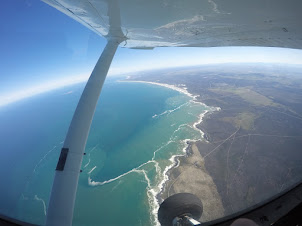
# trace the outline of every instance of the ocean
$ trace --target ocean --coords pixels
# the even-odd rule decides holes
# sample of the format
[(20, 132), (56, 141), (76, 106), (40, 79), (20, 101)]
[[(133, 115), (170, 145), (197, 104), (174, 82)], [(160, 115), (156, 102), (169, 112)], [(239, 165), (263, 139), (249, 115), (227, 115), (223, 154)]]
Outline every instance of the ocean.
[[(210, 108), (195, 101), (185, 90), (169, 86), (164, 87), (156, 84), (131, 82), (122, 82), (109, 78), (105, 84), (95, 114), (88, 139), (80, 177), (74, 214), (73, 225), (159, 225), (156, 216), (159, 205), (156, 197), (164, 186), (164, 182), (168, 180), (167, 171), (172, 167), (177, 165), (176, 156), (184, 155), (187, 145), (187, 141), (202, 139), (203, 133), (194, 126)], [(38, 95), (28, 99), (0, 108), (0, 144), (1, 150), (0, 169), (0, 213), (28, 222), (44, 225), (50, 191), (59, 154), (75, 108), (84, 86), (80, 84)]]

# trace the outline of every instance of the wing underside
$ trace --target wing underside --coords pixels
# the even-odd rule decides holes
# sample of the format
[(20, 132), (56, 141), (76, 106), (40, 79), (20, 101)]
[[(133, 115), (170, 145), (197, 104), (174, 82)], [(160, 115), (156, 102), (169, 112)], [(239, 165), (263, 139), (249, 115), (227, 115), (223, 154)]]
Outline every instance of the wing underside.
[[(191, 0), (185, 1), (181, 0), (121, 0), (119, 3), (121, 22), (121, 28), (124, 34), (128, 39), (120, 45), (129, 48), (151, 48), (163, 46), (186, 46), (205, 47), (228, 46), (257, 46), (280, 47), (295, 48), (300, 49), (302, 45), (302, 1), (298, 0)], [(42, 0), (52, 6), (81, 23), (96, 33), (102, 36), (106, 36), (109, 31), (108, 2), (105, 0)]]

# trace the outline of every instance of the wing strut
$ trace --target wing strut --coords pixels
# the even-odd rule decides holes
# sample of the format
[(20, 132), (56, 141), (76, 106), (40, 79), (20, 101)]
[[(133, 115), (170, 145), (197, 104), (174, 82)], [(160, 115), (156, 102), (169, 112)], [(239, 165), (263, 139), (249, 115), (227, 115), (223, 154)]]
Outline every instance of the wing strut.
[(68, 131), (61, 153), (57, 166), (49, 203), (47, 214), (46, 225), (71, 225), (72, 223), (74, 204), (82, 160), (88, 135), (98, 99), (108, 71), (112, 60), (120, 41), (117, 39), (110, 39), (107, 44), (94, 69), (88, 81), (80, 99)]
[(79, 176), (84, 152), (91, 124), (99, 96), (113, 58), (119, 44), (126, 39), (121, 29), (120, 14), (118, 2), (117, 0), (108, 0), (109, 31), (106, 37), (108, 41), (106, 46), (97, 63), (85, 87), (71, 122), (58, 162), (48, 207), (46, 219), (46, 225), (50, 226), (68, 226), (72, 224), (73, 213)]

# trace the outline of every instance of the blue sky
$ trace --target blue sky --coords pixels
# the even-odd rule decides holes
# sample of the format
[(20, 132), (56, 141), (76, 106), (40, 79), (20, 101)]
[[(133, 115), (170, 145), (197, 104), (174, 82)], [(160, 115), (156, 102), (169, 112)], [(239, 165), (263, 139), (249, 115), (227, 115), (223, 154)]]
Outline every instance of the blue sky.
[(91, 69), (98, 56), (104, 47), (106, 42), (104, 38), (98, 36), (83, 26), (74, 21), (63, 14), (47, 5), (43, 2), (36, 0), (10, 0), (1, 2), (0, 16), (1, 22), (0, 26), (1, 32), (0, 44), (1, 56), (1, 65), (0, 70), (1, 80), (7, 81), (10, 86), (13, 79), (16, 86), (17, 80), (27, 83), (39, 83), (49, 78), (55, 78), (67, 75), (74, 75), (84, 73)]
[[(34, 94), (38, 90), (46, 90), (64, 83), (70, 83), (76, 78), (87, 78), (94, 66), (106, 43), (105, 39), (95, 34), (87, 28), (39, 0), (8, 0), (1, 2), (0, 15), (0, 98), (12, 98), (8, 95), (22, 96), (25, 92)], [(119, 48), (113, 61), (109, 75), (112, 75), (147, 69), (200, 64), (234, 62), (278, 62), (302, 64), (302, 50), (292, 50), (265, 48), (253, 48), (237, 47), (235, 48), (157, 48), (153, 50), (138, 50)]]

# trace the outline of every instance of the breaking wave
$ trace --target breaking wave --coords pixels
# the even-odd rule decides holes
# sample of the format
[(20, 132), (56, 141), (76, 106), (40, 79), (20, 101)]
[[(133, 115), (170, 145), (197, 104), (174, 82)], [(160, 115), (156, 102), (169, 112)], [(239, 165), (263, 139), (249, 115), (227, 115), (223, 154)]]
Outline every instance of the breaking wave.
[[(92, 172), (95, 170), (96, 166), (91, 169), (88, 174), (88, 184), (91, 186), (102, 186), (119, 180), (127, 175), (135, 173), (139, 175), (142, 175), (147, 185), (147, 194), (150, 211), (150, 220), (153, 225), (160, 226), (157, 217), (157, 213), (160, 203), (159, 196), (163, 190), (166, 182), (170, 179), (168, 173), (172, 168), (179, 166), (180, 162), (177, 158), (186, 155), (186, 151), (190, 142), (196, 141), (204, 138), (204, 134), (201, 130), (197, 128), (197, 125), (201, 123), (205, 115), (210, 111), (219, 110), (218, 108), (211, 108), (200, 102), (196, 101), (197, 96), (190, 94), (184, 86), (178, 87), (171, 85), (152, 82), (134, 81), (135, 82), (147, 83), (161, 86), (175, 90), (188, 96), (191, 99), (173, 109), (167, 110), (159, 114), (154, 115), (151, 117), (155, 119), (169, 115), (181, 108), (191, 106), (190, 104), (203, 106), (203, 112), (196, 115), (188, 113), (196, 117), (195, 122), (191, 124), (185, 124), (178, 125), (171, 135), (170, 139), (160, 147), (153, 151), (153, 157), (149, 160), (134, 168), (114, 178), (103, 181), (94, 181)], [(180, 149), (173, 154), (172, 153), (164, 165), (162, 165), (161, 160), (157, 158), (157, 154), (168, 149), (173, 144), (177, 144)], [(191, 139), (185, 139), (179, 140), (177, 133), (185, 129), (189, 129), (200, 135), (192, 135)], [(148, 171), (145, 166), (152, 164), (157, 172), (155, 178), (151, 178)], [(113, 187), (111, 191), (121, 184), (120, 180), (118, 184)], [(175, 122), (171, 127), (176, 126)], [(85, 167), (89, 165), (90, 161), (85, 166)]]

